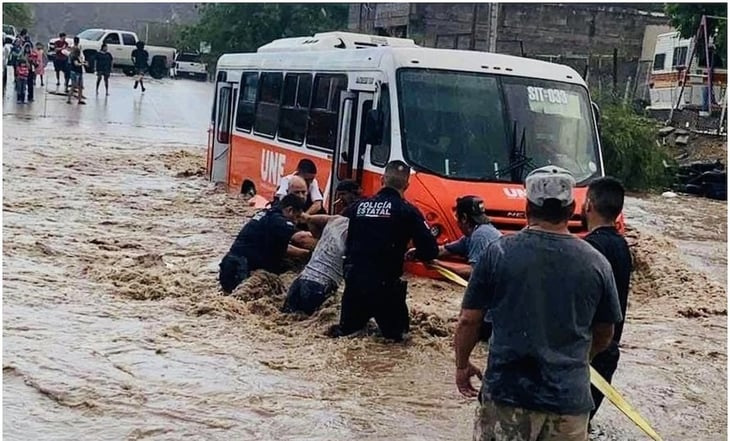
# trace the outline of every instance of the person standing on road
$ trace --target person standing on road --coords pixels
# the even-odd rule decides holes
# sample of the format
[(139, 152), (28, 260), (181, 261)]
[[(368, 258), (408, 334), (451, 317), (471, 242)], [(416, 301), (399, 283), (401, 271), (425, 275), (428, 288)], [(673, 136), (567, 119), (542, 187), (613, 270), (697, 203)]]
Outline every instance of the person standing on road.
[[(477, 264), (465, 292), (455, 336), (456, 371), (455, 379), (458, 390), (467, 397), (479, 396), (480, 403), (475, 420), (473, 440), (484, 441), (540, 440), (586, 441), (589, 415), (593, 405), (590, 389), (589, 359), (609, 346), (615, 324), (623, 320), (611, 267), (606, 258), (587, 243), (569, 233), (568, 222), (575, 210), (573, 191), (575, 180), (568, 171), (552, 165), (533, 170), (526, 179), (526, 212), (528, 227), (513, 235), (503, 237), (489, 245)], [(477, 340), (485, 309), (492, 311), (493, 333), (481, 393), (471, 385), (471, 376), (481, 377), (481, 372), (468, 360)]]
[(38, 60), (38, 65), (36, 69), (36, 78), (40, 78), (40, 86), (43, 87), (45, 86), (44, 82), (45, 68), (48, 63), (48, 59), (47, 55), (44, 50), (42, 43), (37, 43), (35, 51), (37, 60)]
[(317, 171), (316, 165), (309, 159), (301, 159), (298, 164), (296, 170), (293, 174), (285, 176), (280, 179), (278, 187), (275, 193), (274, 199), (278, 199), (289, 193), (288, 189), (291, 179), (298, 176), (306, 182), (308, 188), (306, 195), (306, 213), (311, 215), (318, 214), (324, 214), (323, 203), (324, 198), (321, 193), (320, 188), (316, 179)]
[(8, 66), (12, 66), (11, 63), (11, 54), (13, 46), (12, 43), (12, 39), (6, 38), (3, 45), (3, 67), (2, 65), (3, 73), (3, 93), (4, 95), (7, 88), (7, 76)]
[(24, 47), (24, 56), (28, 63), (29, 71), (27, 85), (27, 99), (29, 103), (34, 101), (34, 90), (35, 86), (36, 72), (40, 64), (40, 61), (37, 54), (31, 45), (26, 44)]
[(15, 84), (17, 100), (17, 104), (22, 104), (25, 102), (26, 90), (28, 83), (29, 71), (28, 62), (24, 58), (20, 58), (15, 65)]
[(410, 176), (410, 169), (403, 161), (395, 160), (386, 165), (382, 179), (382, 189), (374, 196), (355, 203), (346, 214), (350, 220), (347, 234), (344, 272), (345, 278), (345, 290), (342, 298), (340, 322), (329, 330), (329, 334), (336, 337), (350, 335), (363, 329), (371, 317), (375, 319), (383, 337), (400, 342), (409, 330), (410, 319), (406, 301), (407, 283), (401, 279), (407, 244), (413, 239), (416, 247), (413, 258), (424, 261), (430, 261), (438, 255), (437, 243), (420, 211), (404, 199)]
[[(313, 314), (324, 302), (328, 298), (336, 292), (343, 279), (343, 261), (345, 253), (345, 243), (349, 222), (347, 217), (339, 215), (317, 215), (311, 216), (305, 215), (309, 225), (309, 229), (315, 237), (319, 238), (309, 261), (302, 272), (293, 282), (288, 292), (282, 311), (290, 313), (300, 311), (308, 315)], [(345, 210), (360, 199), (361, 189), (358, 183), (353, 180), (344, 180), (338, 183), (335, 193), (335, 198), (342, 202), (341, 211)]]
[(86, 97), (83, 93), (83, 74), (85, 73), (85, 69), (88, 65), (85, 59), (85, 55), (84, 54), (83, 49), (80, 44), (80, 39), (78, 36), (74, 36), (73, 41), (73, 45), (71, 50), (77, 49), (79, 54), (79, 58), (82, 65), (81, 80), (82, 89), (80, 93), (80, 99), (86, 99)]
[[(627, 307), (630, 281), (632, 270), (632, 257), (626, 240), (616, 229), (615, 221), (623, 210), (625, 191), (620, 181), (610, 177), (604, 177), (594, 181), (589, 185), (586, 199), (582, 209), (582, 220), (589, 233), (584, 239), (606, 257), (611, 266), (617, 289), (623, 320), (616, 324), (612, 340), (608, 348), (595, 356), (590, 363), (610, 384), (620, 356), (619, 347), (622, 334)], [(603, 399), (603, 394), (592, 386), (591, 391), (595, 406), (590, 415), (591, 420), (596, 413)]]
[(53, 63), (57, 81), (56, 86), (60, 86), (60, 74), (63, 73), (64, 79), (65, 91), (68, 92), (70, 76), (70, 67), (68, 61), (68, 56), (69, 50), (68, 43), (66, 40), (66, 33), (61, 32), (58, 39), (54, 43), (54, 50), (55, 54)]
[(295, 225), (303, 212), (304, 202), (298, 197), (290, 194), (282, 199), (278, 205), (269, 209), (259, 211), (243, 226), (229, 250), (220, 263), (219, 282), (224, 293), (229, 294), (244, 280), (249, 276), (250, 272), (259, 269), (274, 273), (280, 273), (284, 256), (286, 255), (297, 258), (308, 257), (311, 251), (289, 244), (297, 231)]
[(30, 42), (30, 38), (29, 38), (27, 29), (23, 28), (20, 32), (15, 41), (15, 44), (19, 46), (20, 46), (22, 50), (26, 44), (26, 43)]
[(141, 41), (136, 42), (136, 49), (132, 51), (132, 55), (131, 55), (136, 75), (136, 79), (134, 85), (134, 90), (140, 85), (142, 93), (146, 90), (143, 82), (144, 76), (148, 69), (149, 53), (144, 48), (145, 44)]
[(84, 64), (81, 59), (80, 48), (73, 48), (69, 60), (71, 72), (70, 71), (71, 81), (71, 88), (68, 96), (67, 103), (70, 104), (73, 93), (76, 92), (78, 99), (78, 104), (81, 105), (87, 104), (83, 100), (83, 72)]
[(113, 62), (113, 56), (108, 52), (108, 48), (107, 44), (102, 44), (101, 50), (95, 59), (97, 76), (96, 89), (96, 94), (98, 95), (100, 84), (103, 78), (106, 92), (106, 96), (109, 96), (109, 78), (111, 73)]

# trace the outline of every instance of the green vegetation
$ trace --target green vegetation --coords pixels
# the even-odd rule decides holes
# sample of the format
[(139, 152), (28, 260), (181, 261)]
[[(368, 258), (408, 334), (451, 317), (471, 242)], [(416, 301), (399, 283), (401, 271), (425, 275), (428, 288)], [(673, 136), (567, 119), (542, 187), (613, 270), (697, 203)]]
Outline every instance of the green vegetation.
[(198, 51), (200, 42), (208, 42), (211, 46), (211, 54), (205, 57), (211, 65), (222, 53), (241, 52), (252, 52), (262, 45), (279, 38), (311, 35), (318, 32), (341, 30), (346, 28), (349, 6), (348, 4), (285, 3), (219, 3), (217, 4), (203, 4), (200, 8), (200, 19), (198, 23), (182, 30), (178, 47), (182, 50)]
[[(665, 12), (670, 18), (670, 24), (678, 30), (683, 38), (690, 38), (695, 36), (703, 15), (722, 17), (727, 17), (727, 3), (672, 3), (665, 5)], [(726, 61), (727, 47), (727, 20), (708, 19), (708, 34), (715, 39), (716, 53), (723, 61)], [(700, 59), (704, 60), (704, 54), (703, 43), (700, 41), (700, 47), (698, 47)]]
[(18, 32), (20, 32), (21, 28), (27, 28), (33, 24), (33, 14), (32, 5), (25, 3), (3, 3), (3, 24), (11, 25), (15, 26)]
[(671, 183), (671, 179), (664, 166), (664, 161), (670, 161), (670, 155), (666, 148), (658, 144), (657, 127), (657, 121), (636, 113), (632, 107), (612, 98), (599, 98), (597, 102), (601, 109), (601, 141), (606, 174), (620, 179), (628, 189), (636, 191), (667, 188)]

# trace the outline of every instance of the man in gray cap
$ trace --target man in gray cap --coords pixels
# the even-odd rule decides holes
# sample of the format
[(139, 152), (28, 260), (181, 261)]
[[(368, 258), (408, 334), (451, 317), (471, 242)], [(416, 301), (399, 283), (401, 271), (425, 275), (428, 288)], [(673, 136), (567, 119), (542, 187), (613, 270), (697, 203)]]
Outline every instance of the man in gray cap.
[(501, 233), (491, 224), (485, 210), (483, 200), (477, 196), (469, 196), (457, 197), (455, 208), (457, 223), (463, 235), (460, 239), (439, 247), (439, 258), (454, 256), (459, 256), (467, 259), (469, 265), (462, 265), (446, 261), (436, 260), (441, 266), (446, 267), (467, 280), (471, 277), (472, 269), (488, 245), (501, 237)]
[[(499, 441), (544, 440), (586, 441), (589, 415), (594, 405), (591, 398), (589, 360), (610, 345), (614, 324), (622, 319), (616, 287), (611, 267), (606, 258), (584, 241), (572, 235), (568, 229), (568, 221), (576, 211), (573, 191), (575, 180), (568, 171), (552, 165), (532, 171), (526, 179), (526, 212), (528, 227), (516, 234), (503, 237), (489, 245), (475, 267), (463, 300), (455, 337), (457, 387), (463, 395), (480, 398), (474, 429), (474, 439)], [(481, 372), (468, 360), (477, 341), (484, 312), (487, 308), (492, 312), (493, 332), (487, 367), (479, 393), (471, 383), (471, 376), (481, 377)]]

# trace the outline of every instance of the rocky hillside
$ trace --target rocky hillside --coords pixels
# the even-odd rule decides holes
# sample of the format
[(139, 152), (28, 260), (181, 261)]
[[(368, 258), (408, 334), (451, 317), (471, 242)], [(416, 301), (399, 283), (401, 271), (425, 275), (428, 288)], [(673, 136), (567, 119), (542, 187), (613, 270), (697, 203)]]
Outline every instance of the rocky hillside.
[(170, 41), (153, 41), (169, 39), (168, 32), (161, 32), (163, 28), (170, 28), (176, 24), (187, 24), (193, 22), (197, 19), (197, 11), (194, 3), (36, 3), (31, 5), (34, 9), (35, 24), (29, 31), (36, 41), (45, 41), (63, 31), (72, 36), (85, 29), (92, 28), (107, 28), (122, 29), (137, 32), (140, 38), (145, 38), (146, 23), (148, 24), (150, 44), (166, 44)]

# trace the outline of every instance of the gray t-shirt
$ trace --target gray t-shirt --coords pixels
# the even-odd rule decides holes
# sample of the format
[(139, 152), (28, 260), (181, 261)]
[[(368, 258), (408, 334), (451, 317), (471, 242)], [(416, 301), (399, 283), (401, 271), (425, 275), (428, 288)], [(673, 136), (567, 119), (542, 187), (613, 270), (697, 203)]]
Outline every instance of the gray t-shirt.
[(569, 235), (526, 229), (511, 236), (506, 236), (490, 244), (474, 269), (462, 303), (464, 309), (490, 309), (493, 328), (488, 363), (483, 382), (484, 391), (496, 402), (523, 408), (560, 414), (578, 415), (589, 412), (593, 407), (590, 389), (589, 358), (593, 323), (616, 323), (622, 320), (616, 287), (611, 267), (606, 258), (582, 239)]
[(490, 243), (500, 238), (503, 235), (491, 224), (480, 224), (475, 229), (470, 236), (463, 236), (459, 239), (453, 242), (446, 244), (445, 249), (449, 252), (467, 258), (469, 263), (472, 267), (476, 264), (479, 258)]
[(344, 260), (346, 235), (349, 224), (349, 219), (342, 216), (337, 216), (328, 221), (323, 230), (322, 235), (316, 246), (308, 263), (301, 274), (302, 279), (314, 281), (326, 286), (330, 283), (338, 285), (343, 281), (343, 266)]

